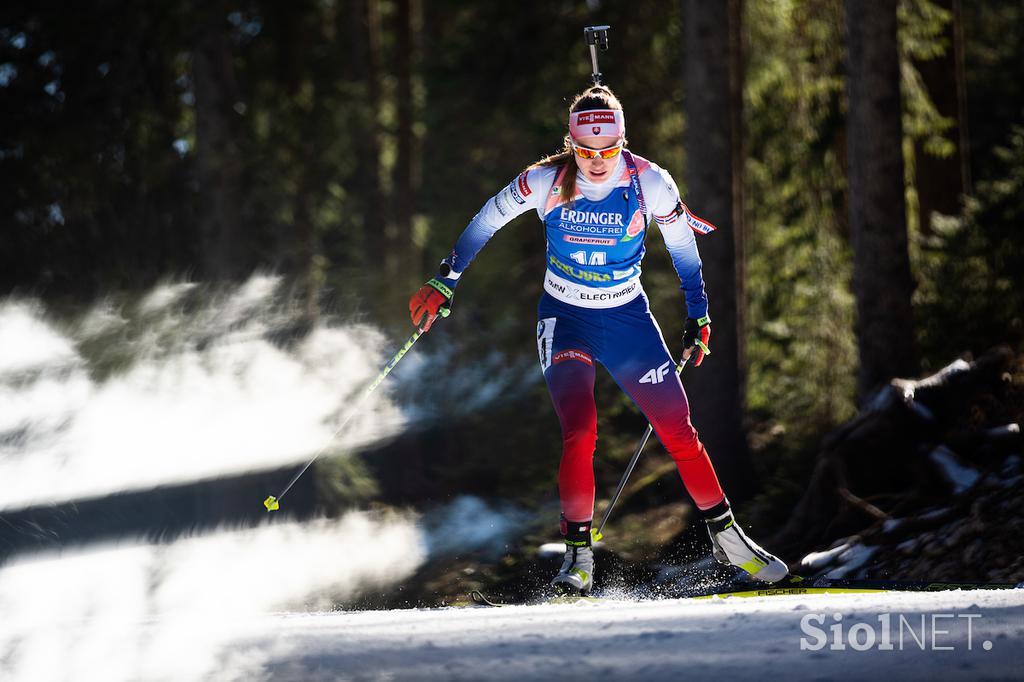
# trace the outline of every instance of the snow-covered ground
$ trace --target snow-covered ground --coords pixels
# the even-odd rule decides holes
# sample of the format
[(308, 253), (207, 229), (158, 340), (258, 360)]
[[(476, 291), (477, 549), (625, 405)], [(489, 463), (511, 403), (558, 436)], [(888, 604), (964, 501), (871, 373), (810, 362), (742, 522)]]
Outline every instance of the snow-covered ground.
[[(295, 680), (605, 679), (679, 680), (864, 679), (881, 680), (904, 679), (1021, 679), (1024, 672), (1024, 591), (825, 595), (744, 599), (676, 600), (482, 608), (464, 608), (316, 614), (279, 614), (261, 618), (229, 654), (234, 665), (251, 664), (251, 668), (222, 669), (236, 679)], [(805, 633), (800, 626), (805, 617), (828, 638), (821, 650), (801, 650), (801, 638), (814, 647), (822, 641), (812, 628)], [(870, 640), (864, 628), (872, 627), (876, 644), (863, 652), (851, 648), (847, 637), (857, 623), (867, 624), (854, 629), (854, 641), (861, 647)], [(835, 614), (841, 614), (843, 650), (832, 650)], [(889, 614), (889, 636), (883, 641), (881, 614)]]
[[(268, 615), (251, 624), (252, 633), (225, 654), (223, 672), (228, 679), (282, 680), (619, 679), (665, 680), (828, 679), (1021, 679), (1024, 672), (1024, 591), (986, 591), (982, 592), (821, 595), (743, 599), (681, 600), (487, 608), (458, 608), (345, 613)], [(841, 615), (843, 651), (832, 649), (836, 613)], [(864, 629), (871, 627), (876, 643), (862, 652), (850, 647), (849, 632), (858, 622), (852, 637), (861, 648), (870, 640)], [(801, 649), (801, 639), (814, 648), (826, 637), (821, 650)], [(890, 621), (889, 636), (883, 640), (882, 621)], [(800, 625), (805, 616), (812, 627), (805, 632)]]
[[(278, 613), (243, 617), (233, 613), (208, 614), (191, 628), (177, 626), (173, 654), (158, 670), (138, 659), (139, 651), (123, 650), (118, 660), (93, 660), (88, 668), (74, 669), (59, 665), (62, 651), (52, 651), (54, 678), (72, 680), (243, 680), (247, 681), (552, 679), (629, 680), (865, 679), (870, 680), (1020, 680), (1024, 671), (1024, 591), (999, 591), (838, 595), (698, 600), (628, 601), (494, 608), (463, 608), (317, 613)], [(151, 632), (160, 637), (167, 633), (159, 619), (139, 623), (133, 639), (144, 643)], [(86, 619), (78, 624), (82, 638), (102, 639), (104, 634)], [(835, 625), (840, 625), (844, 650), (833, 650)]]

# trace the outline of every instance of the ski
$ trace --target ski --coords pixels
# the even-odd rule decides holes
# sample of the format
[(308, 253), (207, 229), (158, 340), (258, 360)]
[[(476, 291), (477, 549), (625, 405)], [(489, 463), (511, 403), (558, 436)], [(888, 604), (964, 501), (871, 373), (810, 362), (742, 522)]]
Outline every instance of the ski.
[(559, 595), (532, 601), (510, 602), (501, 602), (492, 600), (479, 590), (474, 590), (469, 593), (470, 598), (475, 605), (485, 607), (496, 607), (554, 604), (573, 604), (582, 602), (591, 603), (596, 603), (603, 600), (599, 597), (588, 595)]
[(1024, 588), (1024, 583), (958, 582), (938, 581), (909, 581), (876, 579), (812, 578), (804, 578), (792, 575), (777, 583), (769, 584), (744, 582), (721, 586), (700, 593), (685, 595), (690, 598), (701, 599), (736, 597), (756, 597), (819, 594), (874, 593), (900, 591), (941, 591), (964, 590), (1015, 589)]
[(962, 590), (1017, 589), (1024, 588), (1024, 583), (1005, 583), (970, 581), (965, 582), (945, 581), (909, 581), (877, 579), (849, 579), (820, 577), (822, 578), (804, 579), (803, 582), (813, 587), (822, 587), (873, 589), (891, 591), (939, 591)]
[(754, 589), (740, 589), (729, 591), (717, 591), (709, 594), (693, 595), (686, 598), (695, 599), (738, 598), (805, 595), (814, 594), (846, 594), (869, 593), (881, 593), (890, 591), (886, 589), (870, 588), (811, 587), (799, 586), (778, 586), (767, 585)]
[[(735, 582), (695, 592), (691, 591), (676, 597), (687, 599), (746, 598), (824, 594), (858, 594), (896, 592), (929, 592), (967, 590), (993, 590), (1024, 589), (1024, 583), (925, 581), (911, 581), (878, 579), (808, 578), (792, 575), (774, 584), (743, 582)], [(494, 601), (477, 589), (468, 594), (475, 605), (487, 607), (498, 607), (552, 604), (597, 603), (604, 600), (600, 597), (588, 595), (562, 595), (546, 598), (509, 602)]]
[(588, 603), (598, 603), (605, 600), (603, 598), (591, 595), (560, 595), (546, 599), (543, 603), (548, 604), (565, 604)]

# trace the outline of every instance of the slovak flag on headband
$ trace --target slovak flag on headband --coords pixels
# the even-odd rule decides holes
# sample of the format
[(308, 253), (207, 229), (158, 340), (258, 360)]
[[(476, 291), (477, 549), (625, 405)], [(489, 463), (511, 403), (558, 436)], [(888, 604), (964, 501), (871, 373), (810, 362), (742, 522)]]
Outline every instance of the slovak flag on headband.
[(624, 139), (625, 129), (624, 116), (622, 110), (590, 110), (569, 113), (569, 128), (570, 136), (575, 139), (593, 136), (611, 136)]

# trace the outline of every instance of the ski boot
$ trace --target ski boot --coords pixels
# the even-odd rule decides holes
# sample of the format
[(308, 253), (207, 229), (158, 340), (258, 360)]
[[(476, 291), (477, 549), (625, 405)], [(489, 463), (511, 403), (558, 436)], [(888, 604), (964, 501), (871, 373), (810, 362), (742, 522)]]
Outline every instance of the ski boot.
[(712, 553), (715, 559), (723, 564), (739, 567), (758, 580), (774, 583), (784, 579), (789, 573), (788, 565), (762, 548), (746, 536), (736, 521), (726, 501), (721, 507), (708, 510), (710, 513), (705, 519), (712, 544)]
[(565, 558), (559, 572), (550, 583), (560, 594), (588, 596), (593, 586), (594, 558), (591, 543), (591, 521), (581, 522), (568, 522), (563, 517), (561, 523), (562, 532), (566, 548)]

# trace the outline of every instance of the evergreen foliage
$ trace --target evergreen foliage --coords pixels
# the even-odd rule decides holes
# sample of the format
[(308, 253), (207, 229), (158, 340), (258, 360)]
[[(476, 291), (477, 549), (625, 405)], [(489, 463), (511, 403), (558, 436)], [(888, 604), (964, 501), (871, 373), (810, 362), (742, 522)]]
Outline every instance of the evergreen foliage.
[[(145, 290), (168, 277), (231, 278), (211, 262), (200, 164), (199, 113), (224, 125), (212, 155), (235, 181), (238, 259), (244, 272), (263, 267), (288, 277), (309, 318), (338, 309), (385, 326), (397, 339), (409, 332), (404, 305), (417, 284), (428, 277), (480, 205), (531, 162), (561, 146), (567, 102), (589, 81), (590, 64), (580, 34), (587, 24), (612, 24), (612, 46), (600, 66), (627, 109), (630, 147), (670, 170), (683, 192), (682, 20), (678, 3), (547, 2), (512, 8), (494, 3), (329, 0), (275, 3), (264, 0), (143, 4), (108, 0), (98, 3), (6, 2), (0, 14), (0, 290), (73, 304)], [(842, 0), (746, 0), (743, 13), (746, 273), (746, 412), (758, 470), (772, 499), (790, 500), (806, 478), (814, 445), (823, 433), (853, 415), (857, 362), (847, 179), (845, 32)], [(1024, 12), (1019, 3), (963, 2), (969, 150), (962, 148), (977, 184), (961, 210), (923, 229), (917, 213), (914, 154), (949, 156), (959, 146), (957, 123), (938, 111), (917, 66), (952, 49), (944, 31), (955, 18), (940, 1), (902, 0), (899, 4), (905, 178), (891, 178), (907, 191), (918, 347), (926, 369), (942, 366), (954, 355), (1024, 340), (1024, 251), (1018, 235), (1024, 215)], [(460, 284), (452, 315), (437, 335), (461, 362), (478, 363), (496, 353), (510, 366), (535, 371), (534, 313), (543, 271), (544, 232), (530, 215), (496, 235)], [(488, 443), (487, 461), (447, 462), (445, 473), (427, 461), (422, 471), (444, 477), (447, 488), (514, 496), (551, 494), (560, 438), (538, 373), (508, 407), (460, 421), (459, 436), (425, 435), (422, 448), (457, 444), (465, 459), (481, 456), (470, 444)], [(610, 379), (602, 376), (597, 386), (601, 436), (597, 461), (599, 485), (611, 489), (645, 423)], [(659, 235), (650, 237), (644, 282), (670, 347), (676, 352), (685, 313), (675, 274)], [(197, 100), (197, 78), (206, 67), (225, 79), (224, 106)], [(348, 493), (365, 500), (376, 488), (360, 468), (328, 495), (337, 506)], [(209, 35), (226, 50), (226, 61), (196, 58)], [(108, 373), (127, 360), (97, 345)], [(677, 499), (680, 488), (675, 480), (649, 503)], [(690, 208), (701, 215), (702, 196), (685, 196)], [(637, 475), (663, 470), (658, 457)], [(403, 180), (400, 153), (412, 168)], [(507, 429), (532, 431), (507, 438)]]

